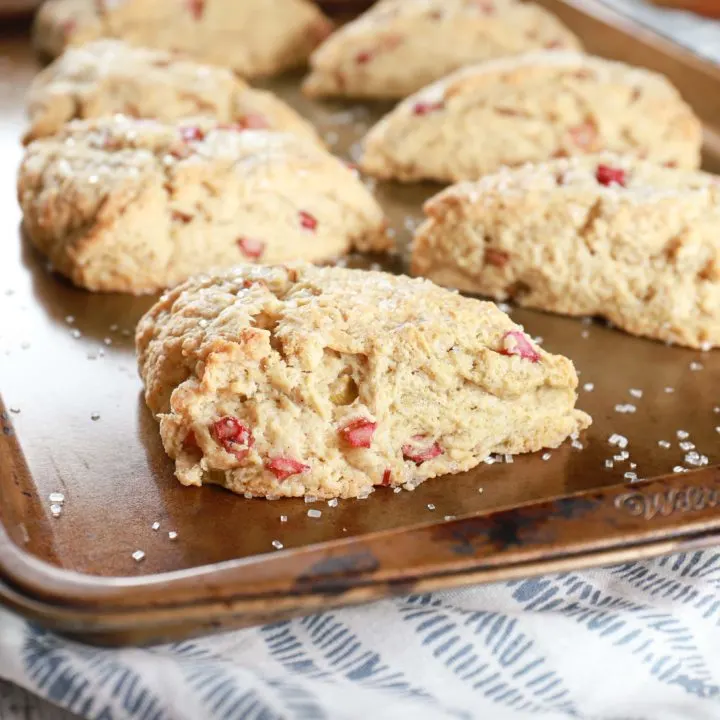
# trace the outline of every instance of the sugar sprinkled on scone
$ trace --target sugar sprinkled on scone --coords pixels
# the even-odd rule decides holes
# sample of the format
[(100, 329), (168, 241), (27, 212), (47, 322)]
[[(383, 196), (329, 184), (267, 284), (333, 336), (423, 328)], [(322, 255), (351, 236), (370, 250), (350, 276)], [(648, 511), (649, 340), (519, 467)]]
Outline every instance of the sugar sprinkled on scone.
[(312, 495), (319, 498), (363, 496), (379, 485), (411, 488), (431, 477), (471, 469), (491, 453), (521, 453), (556, 446), (591, 423), (588, 416), (575, 408), (577, 376), (569, 359), (545, 352), (493, 304), (466, 298), (425, 281), (367, 271), (295, 265), (287, 267), (243, 266), (218, 275), (195, 278), (165, 295), (140, 322), (136, 339), (147, 404), (159, 420), (163, 445), (176, 465), (176, 476), (184, 484), (220, 483), (234, 492), (269, 497)]
[(523, 305), (573, 315), (597, 315), (634, 334), (703, 349), (720, 345), (720, 178), (706, 173), (666, 168), (628, 157), (601, 154), (502, 170), (479, 181), (457, 184), (429, 200), (424, 207), (429, 218), (418, 230), (412, 248), (412, 270), (439, 283), (502, 300), (511, 299)]
[(26, 142), (55, 133), (66, 123), (74, 119), (84, 119), (121, 114), (133, 117), (173, 121), (192, 116), (207, 116), (217, 121), (248, 129), (271, 129), (300, 135), (321, 143), (315, 129), (284, 102), (269, 92), (253, 89), (227, 69), (195, 62), (166, 51), (133, 46), (119, 40), (101, 39), (76, 48), (70, 48), (59, 58), (35, 77), (29, 90), (27, 100), (30, 128), (24, 137)]
[(542, 52), (498, 60), (464, 68), (406, 99), (372, 128), (365, 137), (361, 168), (379, 178), (412, 181), (427, 179), (448, 182), (477, 179), (502, 167), (604, 151), (630, 154), (662, 164), (693, 169), (699, 166), (703, 127), (678, 92), (664, 76), (625, 64), (570, 52)]
[(223, 126), (205, 119), (186, 120), (176, 125), (154, 121), (115, 117), (71, 122), (57, 135), (30, 143), (19, 172), (18, 193), (28, 237), (49, 258), (56, 269), (77, 284), (92, 290), (142, 293), (155, 291), (182, 281), (194, 273), (247, 261), (328, 260), (344, 254), (354, 247), (361, 250), (385, 250), (391, 246), (382, 209), (354, 172), (311, 141), (288, 134)]

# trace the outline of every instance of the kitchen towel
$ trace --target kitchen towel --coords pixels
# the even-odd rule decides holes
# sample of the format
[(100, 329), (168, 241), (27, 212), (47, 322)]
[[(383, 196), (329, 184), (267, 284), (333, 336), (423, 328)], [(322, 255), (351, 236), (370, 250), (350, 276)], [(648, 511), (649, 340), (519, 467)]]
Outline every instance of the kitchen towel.
[(720, 717), (720, 551), (707, 550), (599, 569), (393, 599), (370, 605), (327, 612), (212, 637), (143, 649), (102, 650), (67, 640), (0, 610), (0, 675), (84, 718), (99, 720), (358, 720), (411, 719), (564, 720), (713, 720)]

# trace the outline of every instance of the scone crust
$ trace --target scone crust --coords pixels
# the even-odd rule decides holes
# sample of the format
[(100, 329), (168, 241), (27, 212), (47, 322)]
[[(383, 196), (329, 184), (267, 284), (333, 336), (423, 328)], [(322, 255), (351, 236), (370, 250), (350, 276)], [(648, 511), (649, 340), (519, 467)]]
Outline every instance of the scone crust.
[[(447, 189), (426, 203), (427, 220), (418, 230), (412, 247), (412, 271), (447, 286), (558, 313), (605, 317), (618, 327), (634, 334), (704, 350), (720, 344), (720, 186), (717, 177), (706, 173), (665, 168), (631, 158), (605, 154), (560, 160), (512, 170), (506, 169), (473, 183), (462, 183)], [(622, 178), (624, 186), (608, 178)]]
[(25, 142), (56, 133), (66, 123), (75, 119), (85, 119), (121, 114), (138, 118), (151, 118), (171, 122), (187, 117), (206, 116), (225, 124), (257, 129), (269, 129), (293, 133), (321, 143), (313, 126), (282, 101), (271, 93), (251, 88), (227, 69), (196, 62), (162, 50), (135, 47), (119, 40), (99, 39), (76, 48), (72, 47), (35, 77), (28, 92), (27, 102), (30, 127), (24, 138)]
[(229, 67), (242, 76), (251, 77), (271, 75), (303, 63), (312, 51), (331, 31), (332, 24), (311, 0), (196, 0), (185, 2), (170, 0), (47, 0), (38, 10), (33, 31), (34, 46), (45, 57), (58, 57), (68, 46), (78, 46), (95, 39), (106, 37), (122, 39), (134, 45), (176, 51), (212, 64)]
[(569, 52), (541, 52), (490, 62), (462, 69), (405, 100), (369, 131), (365, 139), (361, 168), (379, 178), (412, 181), (427, 179), (448, 182), (477, 179), (504, 167), (568, 156), (606, 151), (637, 156), (660, 164), (691, 169), (699, 167), (703, 127), (675, 88), (661, 75), (621, 63)]
[(175, 125), (154, 121), (116, 117), (71, 122), (57, 135), (30, 143), (19, 171), (18, 196), (24, 215), (24, 228), (31, 242), (50, 258), (52, 265), (76, 284), (92, 290), (143, 293), (165, 288), (201, 271), (247, 261), (326, 260), (343, 254), (353, 247), (363, 250), (385, 250), (391, 246), (382, 209), (352, 170), (310, 141), (288, 134), (258, 130), (240, 131), (220, 128), (203, 117)]
[(404, 97), (464, 66), (497, 58), (546, 48), (572, 50), (581, 50), (580, 42), (554, 15), (535, 3), (510, 0), (381, 0), (360, 17), (337, 30), (310, 57), (311, 72), (304, 84), (304, 92), (311, 96), (336, 95), (357, 97), (392, 98)]
[[(158, 417), (163, 445), (176, 464), (176, 476), (184, 484), (218, 483), (238, 493), (269, 497), (312, 495), (319, 498), (363, 496), (377, 485), (413, 487), (428, 478), (469, 469), (493, 452), (518, 453), (553, 447), (590, 424), (588, 416), (575, 408), (577, 377), (571, 361), (537, 348), (495, 304), (465, 298), (425, 281), (374, 272), (297, 264), (283, 267), (247, 266), (192, 280), (166, 294), (139, 323), (136, 338), (140, 369), (149, 408)], [(223, 442), (224, 428), (243, 427), (243, 447)], [(511, 353), (518, 337), (534, 359)], [(347, 430), (362, 427), (360, 441)]]

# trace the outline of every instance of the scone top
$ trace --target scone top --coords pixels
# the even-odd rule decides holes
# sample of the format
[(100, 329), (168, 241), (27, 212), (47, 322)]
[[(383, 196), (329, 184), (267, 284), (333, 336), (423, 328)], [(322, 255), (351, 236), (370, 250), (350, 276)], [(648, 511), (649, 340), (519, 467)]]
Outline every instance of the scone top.
[(541, 49), (580, 49), (580, 42), (555, 16), (534, 3), (515, 0), (385, 0), (375, 4), (364, 14), (329, 37), (311, 56), (311, 72), (303, 87), (308, 95), (337, 95), (396, 98), (405, 96), (461, 67), (490, 59)]
[(195, 0), (47, 0), (38, 11), (34, 29), (34, 42), (39, 51), (52, 57), (59, 55), (67, 46), (76, 46), (103, 37), (120, 38), (134, 45), (178, 51), (203, 61), (231, 68), (242, 76), (253, 77), (273, 74), (303, 62), (312, 50), (330, 31), (332, 24), (310, 0)]
[(27, 105), (31, 126), (25, 136), (25, 142), (58, 132), (63, 124), (74, 119), (85, 119), (122, 114), (137, 118), (152, 118), (168, 122), (177, 121), (185, 117), (203, 116), (242, 128), (267, 129), (290, 132), (322, 143), (312, 125), (272, 93), (251, 88), (228, 69), (196, 62), (184, 56), (162, 50), (137, 47), (116, 39), (100, 39), (78, 47), (72, 47), (35, 77), (28, 92)]
[(197, 272), (247, 261), (279, 262), (298, 259), (316, 262), (341, 256), (354, 247), (363, 250), (385, 250), (392, 246), (382, 209), (353, 170), (312, 142), (290, 134), (228, 126), (201, 117), (176, 124), (120, 116), (68, 123), (57, 135), (33, 141), (28, 147), (18, 175), (18, 192), (28, 238), (51, 259), (54, 268), (81, 286), (94, 290), (145, 293), (171, 286)]
[(404, 100), (366, 134), (361, 168), (378, 177), (405, 180), (433, 179), (441, 181), (473, 180), (506, 166), (607, 150), (689, 168), (698, 167), (702, 140), (702, 125), (674, 87), (659, 74), (625, 64), (571, 52), (541, 52), (497, 60), (463, 68)]

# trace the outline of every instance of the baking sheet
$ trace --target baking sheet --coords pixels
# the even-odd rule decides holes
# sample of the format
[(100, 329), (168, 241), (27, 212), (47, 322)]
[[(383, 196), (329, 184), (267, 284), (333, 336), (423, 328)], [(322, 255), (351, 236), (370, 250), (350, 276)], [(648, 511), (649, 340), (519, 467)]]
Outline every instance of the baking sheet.
[[(275, 552), (274, 541), (285, 549), (491, 511), (527, 502), (663, 474), (686, 463), (688, 451), (704, 455), (710, 464), (720, 462), (720, 353), (695, 352), (635, 338), (595, 322), (564, 318), (527, 310), (511, 310), (511, 315), (549, 350), (571, 356), (581, 375), (579, 407), (593, 415), (594, 423), (574, 447), (568, 442), (558, 450), (514, 458), (513, 463), (482, 464), (472, 472), (430, 480), (413, 492), (380, 489), (365, 500), (307, 504), (302, 500), (247, 500), (215, 487), (182, 488), (172, 476), (172, 465), (162, 450), (155, 422), (143, 404), (131, 337), (136, 322), (154, 299), (86, 293), (47, 271), (45, 260), (21, 240), (14, 185), (23, 120), (22, 95), (36, 68), (24, 38), (5, 38), (0, 49), (0, 146), (4, 160), (0, 170), (0, 203), (3, 233), (0, 243), (0, 391), (4, 408), (3, 426), (18, 442), (29, 472), (0, 472), (0, 499), (3, 524), (17, 545), (55, 566), (97, 576), (143, 576)], [(360, 136), (389, 106), (310, 102), (297, 93), (298, 75), (268, 84), (315, 121), (336, 154), (356, 158)], [(403, 271), (408, 238), (419, 220), (421, 202), (439, 189), (434, 185), (406, 186), (378, 184), (376, 191), (390, 218), (402, 252), (395, 258), (349, 258), (349, 264), (363, 267), (377, 262), (394, 271)], [(626, 437), (628, 458), (605, 463), (623, 451), (607, 441), (613, 433)], [(52, 515), (50, 493), (62, 493), (65, 498), (59, 518)], [(320, 518), (307, 517), (309, 508), (321, 510)], [(138, 549), (145, 554), (141, 562), (132, 558)]]

